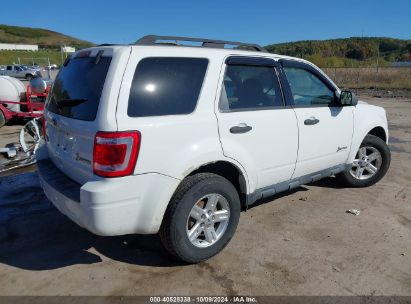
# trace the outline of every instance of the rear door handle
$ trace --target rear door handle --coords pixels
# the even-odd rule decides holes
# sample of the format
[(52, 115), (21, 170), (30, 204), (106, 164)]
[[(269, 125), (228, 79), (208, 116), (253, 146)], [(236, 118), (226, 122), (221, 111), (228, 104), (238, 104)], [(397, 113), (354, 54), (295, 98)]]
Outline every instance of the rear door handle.
[(318, 119), (314, 117), (310, 117), (310, 118), (305, 120), (304, 123), (306, 125), (314, 125), (320, 122), (319, 121)]
[(241, 123), (236, 126), (234, 126), (230, 128), (230, 132), (234, 134), (239, 134), (248, 132), (253, 129), (252, 128), (252, 127), (247, 125), (246, 123)]

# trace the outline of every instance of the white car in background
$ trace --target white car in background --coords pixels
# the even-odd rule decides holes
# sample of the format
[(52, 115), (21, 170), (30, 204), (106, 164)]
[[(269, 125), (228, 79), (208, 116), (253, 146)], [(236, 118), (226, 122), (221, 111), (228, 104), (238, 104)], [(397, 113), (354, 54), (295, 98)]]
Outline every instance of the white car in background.
[(51, 70), (58, 69), (58, 65), (56, 64), (53, 64), (45, 66), (46, 71), (47, 70)]
[[(234, 235), (241, 212), (261, 199), (335, 174), (345, 186), (362, 187), (373, 185), (385, 175), (390, 164), (386, 112), (382, 108), (358, 102), (351, 91), (341, 91), (319, 68), (305, 60), (268, 53), (262, 47), (233, 42), (176, 37), (145, 36), (134, 45), (100, 46), (78, 51), (65, 61), (55, 82), (45, 110), (45, 144), (37, 151), (39, 176), (46, 195), (59, 210), (81, 226), (99, 235), (148, 234), (159, 233), (166, 248), (179, 259), (192, 263), (206, 260), (221, 251)], [(200, 42), (201, 47), (166, 44), (162, 41)], [(224, 49), (225, 45), (238, 45), (237, 49)]]

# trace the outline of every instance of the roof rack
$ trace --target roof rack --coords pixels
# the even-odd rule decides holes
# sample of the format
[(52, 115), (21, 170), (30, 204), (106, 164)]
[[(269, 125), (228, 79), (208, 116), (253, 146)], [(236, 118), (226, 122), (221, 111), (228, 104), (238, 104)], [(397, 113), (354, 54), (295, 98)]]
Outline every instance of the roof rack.
[(104, 43), (102, 44), (96, 45), (97, 47), (106, 46), (115, 46), (119, 44)]
[[(147, 45), (166, 44), (171, 45), (169, 44), (178, 45), (182, 46), (176, 42), (178, 41), (201, 42), (201, 47), (216, 48), (225, 48), (226, 45), (231, 45), (241, 47), (245, 47), (250, 48), (257, 51), (263, 52), (267, 52), (266, 49), (256, 44), (250, 44), (246, 43), (229, 41), (209, 39), (195, 38), (188, 37), (168, 36), (147, 35), (141, 38), (135, 42), (135, 45)], [(163, 41), (169, 41), (167, 42), (157, 42), (162, 40)], [(175, 41), (175, 43), (170, 43), (170, 41)], [(190, 46), (196, 46), (194, 45), (187, 45)]]

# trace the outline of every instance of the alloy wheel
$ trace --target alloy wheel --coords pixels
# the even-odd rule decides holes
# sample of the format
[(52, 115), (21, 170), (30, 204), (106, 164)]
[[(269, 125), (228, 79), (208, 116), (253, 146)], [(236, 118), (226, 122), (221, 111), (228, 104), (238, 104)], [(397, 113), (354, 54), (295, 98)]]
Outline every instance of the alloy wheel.
[(364, 146), (359, 149), (353, 162), (350, 170), (350, 174), (355, 178), (361, 180), (365, 180), (370, 178), (374, 176), (378, 172), (381, 167), (382, 163), (382, 157), (380, 152), (375, 148), (371, 146)]
[(186, 229), (187, 235), (189, 240), (194, 246), (202, 248), (208, 247), (214, 244), (222, 237), (228, 226), (230, 215), (230, 210), (228, 202), (221, 194), (212, 193), (203, 197), (195, 203), (191, 210), (187, 220)]

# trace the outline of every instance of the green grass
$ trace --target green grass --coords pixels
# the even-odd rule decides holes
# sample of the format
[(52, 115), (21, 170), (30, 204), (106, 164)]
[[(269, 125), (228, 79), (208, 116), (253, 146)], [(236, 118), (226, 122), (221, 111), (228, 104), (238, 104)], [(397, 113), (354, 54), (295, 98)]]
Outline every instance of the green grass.
[[(366, 60), (360, 60), (350, 59), (343, 57), (339, 57), (335, 56), (329, 57), (319, 55), (318, 53), (314, 55), (310, 55), (304, 56), (304, 60), (305, 59), (313, 63), (321, 68), (355, 68), (372, 67), (377, 65), (377, 58), (373, 57)], [(381, 67), (386, 67), (390, 66), (391, 62), (387, 61), (382, 58), (378, 58), (378, 65)]]
[(31, 58), (33, 58), (35, 63), (39, 65), (43, 66), (47, 64), (47, 58), (49, 58), (51, 64), (56, 64), (61, 65), (61, 53), (57, 51), (49, 50), (42, 50), (37, 52), (21, 51), (0, 51), (0, 65), (12, 64), (13, 63), (18, 63), (18, 59), (19, 57), (22, 64), (32, 64)]
[(51, 31), (41, 29), (20, 27), (14, 26), (0, 25), (0, 29), (5, 33), (3, 34), (18, 36), (18, 37), (31, 38), (46, 37), (51, 36), (54, 34), (58, 34)]
[(398, 68), (386, 67), (377, 69), (374, 67), (366, 67), (362, 68), (326, 68), (322, 70), (340, 87), (349, 88), (368, 88), (391, 89), (406, 89), (411, 90), (411, 68)]

